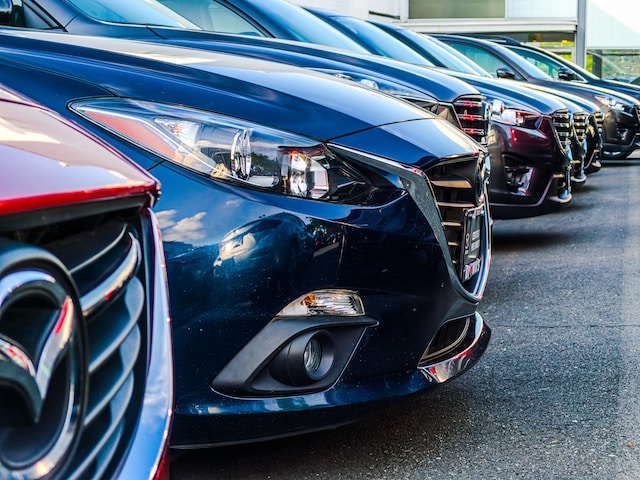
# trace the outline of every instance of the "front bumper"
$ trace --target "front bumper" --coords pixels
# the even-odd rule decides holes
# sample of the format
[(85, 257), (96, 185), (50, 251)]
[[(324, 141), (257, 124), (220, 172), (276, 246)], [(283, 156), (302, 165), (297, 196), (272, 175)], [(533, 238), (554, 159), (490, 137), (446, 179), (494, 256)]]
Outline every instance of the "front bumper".
[(489, 328), (480, 315), (476, 312), (472, 327), (465, 341), (461, 344), (459, 353), (443, 360), (430, 363), (426, 362), (420, 365), (419, 369), (429, 381), (437, 383), (443, 383), (459, 375), (465, 371), (476, 362), (487, 348), (491, 332)]
[[(423, 373), (432, 367), (439, 371), (439, 380), (454, 378), (472, 366), (486, 348), (490, 331), (475, 309), (486, 284), (490, 259), (490, 218), (484, 202), (479, 268), (465, 281), (439, 211), (429, 175), (433, 174), (366, 155), (368, 164), (397, 176), (407, 193), (392, 203), (375, 209), (317, 203), (273, 195), (247, 194), (222, 185), (217, 188), (181, 188), (172, 168), (153, 170), (163, 185), (171, 184), (162, 200), (174, 210), (210, 207), (209, 211), (184, 216), (191, 218), (221, 218), (220, 206), (233, 205), (234, 211), (224, 213), (237, 224), (246, 222), (242, 215), (267, 219), (286, 214), (303, 219), (313, 239), (314, 249), (308, 257), (297, 259), (289, 282), (281, 282), (277, 267), (260, 266), (260, 272), (244, 270), (241, 276), (218, 277), (210, 271), (218, 255), (214, 247), (195, 248), (178, 244), (169, 228), (164, 232), (172, 300), (177, 396), (171, 443), (174, 448), (190, 448), (255, 441), (332, 427), (353, 421), (379, 407), (381, 402), (429, 389), (438, 383)], [(269, 377), (271, 361), (283, 347), (314, 330), (325, 331), (348, 347), (345, 365), (329, 385), (317, 384), (291, 391)], [(273, 316), (288, 302), (316, 289), (351, 289), (361, 295), (367, 316), (352, 318), (289, 318), (284, 321)], [(461, 341), (456, 341), (432, 362), (427, 354), (439, 333), (454, 321), (470, 318), (472, 326)], [(333, 150), (358, 161), (358, 152), (332, 145)], [(444, 171), (438, 171), (438, 182), (446, 184)], [(199, 233), (206, 237), (208, 228), (205, 223)], [(291, 252), (303, 249), (288, 247), (282, 251)]]
[(603, 154), (605, 158), (610, 158), (623, 157), (631, 153), (637, 148), (640, 141), (640, 119), (637, 107), (630, 107), (629, 111), (610, 110), (604, 113), (603, 126)]
[(537, 216), (555, 211), (572, 200), (571, 187), (572, 164), (569, 157), (559, 144), (550, 118), (544, 117), (537, 129), (529, 129), (496, 123), (492, 123), (492, 132), (488, 146), (492, 162), (489, 186), (489, 194), (492, 216), (499, 219)]
[[(179, 430), (174, 432), (174, 439), (189, 435), (189, 444), (173, 443), (174, 448), (196, 448), (213, 445), (220, 446), (272, 439), (333, 428), (353, 422), (363, 417), (377, 413), (381, 407), (391, 401), (417, 394), (460, 375), (476, 363), (488, 346), (491, 330), (479, 314), (475, 314), (473, 333), (470, 341), (460, 353), (447, 360), (398, 373), (386, 375), (382, 378), (361, 378), (356, 381), (346, 381), (325, 392), (310, 395), (276, 399), (255, 399), (243, 402), (242, 408), (220, 408), (221, 402), (198, 405), (198, 410), (190, 413), (177, 412)], [(218, 439), (212, 443), (213, 432), (218, 432)]]

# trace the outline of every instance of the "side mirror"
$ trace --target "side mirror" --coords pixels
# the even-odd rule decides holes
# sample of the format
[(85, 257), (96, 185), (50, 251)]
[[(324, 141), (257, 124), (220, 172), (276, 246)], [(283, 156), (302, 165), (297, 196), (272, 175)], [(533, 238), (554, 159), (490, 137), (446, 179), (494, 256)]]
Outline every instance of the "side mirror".
[(515, 73), (510, 69), (505, 67), (501, 67), (496, 70), (497, 78), (506, 79), (515, 79)]
[(13, 26), (13, 0), (0, 0), (0, 25), (9, 26)]
[(576, 78), (574, 72), (566, 68), (560, 68), (558, 71), (558, 78), (559, 80), (568, 81), (574, 80)]

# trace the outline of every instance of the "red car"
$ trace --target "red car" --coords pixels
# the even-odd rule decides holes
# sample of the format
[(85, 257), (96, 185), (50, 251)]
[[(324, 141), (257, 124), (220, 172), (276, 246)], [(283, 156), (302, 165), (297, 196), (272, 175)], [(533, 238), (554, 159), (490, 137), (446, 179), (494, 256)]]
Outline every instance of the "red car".
[(49, 479), (151, 479), (168, 478), (168, 436), (173, 398), (168, 303), (164, 265), (158, 226), (151, 210), (159, 195), (158, 183), (133, 164), (77, 126), (9, 90), (0, 88), (0, 305), (0, 478)]

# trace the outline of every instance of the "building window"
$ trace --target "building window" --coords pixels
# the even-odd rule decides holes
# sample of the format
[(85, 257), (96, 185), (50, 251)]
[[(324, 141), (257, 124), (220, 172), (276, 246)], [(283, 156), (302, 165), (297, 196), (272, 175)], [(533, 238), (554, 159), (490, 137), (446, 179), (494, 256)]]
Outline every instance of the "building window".
[(505, 18), (506, 14), (505, 0), (409, 0), (409, 18), (414, 19), (449, 18)]

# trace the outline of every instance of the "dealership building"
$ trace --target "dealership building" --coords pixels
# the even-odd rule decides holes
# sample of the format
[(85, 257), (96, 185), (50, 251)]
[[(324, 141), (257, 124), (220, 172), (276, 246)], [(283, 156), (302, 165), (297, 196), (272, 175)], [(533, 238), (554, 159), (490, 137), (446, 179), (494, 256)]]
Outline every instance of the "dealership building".
[(362, 18), (395, 22), (420, 33), (469, 33), (505, 35), (551, 49), (570, 57), (577, 63), (604, 77), (640, 76), (640, 4), (637, 0), (402, 0), (290, 0), (296, 4), (326, 9)]

